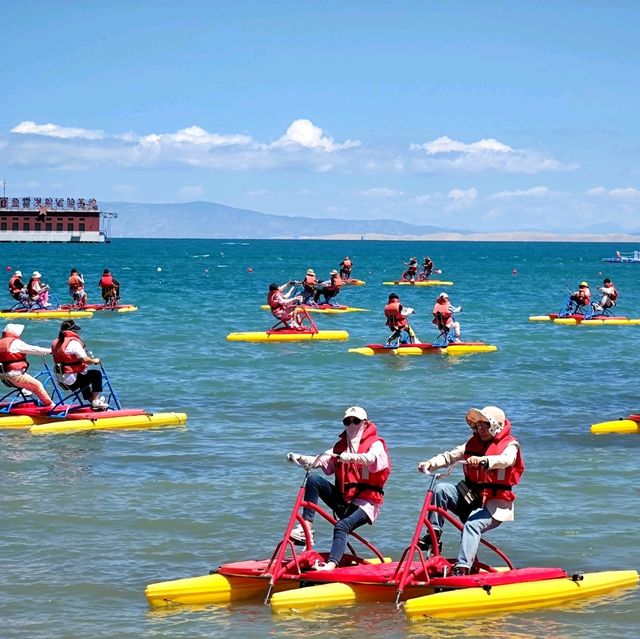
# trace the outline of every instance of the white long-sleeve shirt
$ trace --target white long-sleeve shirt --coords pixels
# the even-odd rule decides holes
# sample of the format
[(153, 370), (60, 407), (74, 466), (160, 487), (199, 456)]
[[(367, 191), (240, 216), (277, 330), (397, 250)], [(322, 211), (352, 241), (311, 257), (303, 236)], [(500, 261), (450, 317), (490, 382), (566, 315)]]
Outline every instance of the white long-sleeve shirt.
[[(19, 339), (15, 339), (11, 344), (9, 350), (10, 353), (22, 353), (26, 355), (46, 355), (51, 353), (51, 349), (31, 345)], [(9, 377), (14, 377), (20, 375), (20, 371), (14, 370), (6, 373), (5, 375)]]
[[(510, 467), (515, 464), (519, 447), (519, 443), (516, 440), (508, 445), (502, 453), (498, 455), (489, 455), (481, 457), (488, 462), (488, 469), (501, 469)], [(515, 516), (514, 509), (514, 502), (503, 499), (493, 498), (489, 498), (484, 506), (490, 513), (492, 517), (498, 521), (513, 521)], [(456, 447), (452, 450), (441, 453), (428, 460), (433, 468), (440, 468), (447, 467), (455, 463), (464, 459), (466, 443)]]
[[(89, 357), (85, 349), (80, 341), (76, 339), (71, 339), (63, 351), (70, 355), (75, 355), (79, 359), (84, 359)], [(59, 374), (55, 373), (58, 380), (66, 385), (70, 385), (74, 383), (78, 377), (76, 373)]]

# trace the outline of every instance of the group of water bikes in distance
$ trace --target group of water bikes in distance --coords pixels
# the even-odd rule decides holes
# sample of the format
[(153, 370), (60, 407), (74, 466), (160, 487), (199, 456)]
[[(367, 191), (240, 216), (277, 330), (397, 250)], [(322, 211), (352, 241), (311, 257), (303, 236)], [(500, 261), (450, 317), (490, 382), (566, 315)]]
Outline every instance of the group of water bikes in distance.
[(430, 257), (425, 256), (422, 265), (419, 270), (417, 257), (411, 257), (408, 262), (402, 261), (408, 267), (402, 274), (400, 281), (408, 282), (423, 281), (428, 281), (433, 273), (438, 274), (442, 273), (441, 269), (436, 269), (433, 262)]
[[(16, 302), (9, 310), (14, 312), (62, 309), (84, 309), (89, 307), (84, 277), (77, 269), (72, 268), (67, 281), (72, 304), (60, 305), (55, 295), (51, 290), (49, 285), (43, 282), (41, 273), (35, 270), (25, 285), (21, 270), (16, 270), (9, 279), (8, 284), (9, 292)], [(97, 286), (101, 289), (103, 305), (91, 305), (100, 307), (113, 308), (117, 306), (120, 298), (120, 283), (114, 278), (109, 269), (104, 269)]]

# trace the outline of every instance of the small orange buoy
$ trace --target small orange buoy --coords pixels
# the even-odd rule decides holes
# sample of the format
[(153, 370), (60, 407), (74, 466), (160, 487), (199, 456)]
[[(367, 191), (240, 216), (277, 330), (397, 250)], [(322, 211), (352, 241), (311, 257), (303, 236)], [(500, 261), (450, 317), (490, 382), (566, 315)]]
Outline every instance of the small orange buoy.
[(517, 269), (515, 268), (513, 268), (512, 271), (512, 275), (517, 275), (518, 273)]
[(7, 266), (6, 269), (8, 271), (12, 271), (12, 267), (11, 266)]
[(252, 267), (248, 267), (247, 270), (247, 272), (253, 272), (253, 268)]

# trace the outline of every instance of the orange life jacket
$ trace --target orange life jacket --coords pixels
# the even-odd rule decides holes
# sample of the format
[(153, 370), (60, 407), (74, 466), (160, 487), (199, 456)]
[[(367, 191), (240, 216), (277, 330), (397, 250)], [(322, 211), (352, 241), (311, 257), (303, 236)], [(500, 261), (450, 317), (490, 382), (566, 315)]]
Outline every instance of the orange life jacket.
[(304, 279), (302, 283), (305, 289), (314, 290), (316, 289), (318, 281), (316, 276), (314, 275), (309, 275), (307, 274)]
[(3, 333), (0, 342), (0, 362), (5, 373), (11, 371), (19, 371), (23, 374), (27, 370), (29, 365), (27, 361), (26, 354), (22, 353), (11, 353), (10, 350), (11, 345), (18, 337), (14, 335)]
[(52, 355), (54, 362), (60, 366), (56, 366), (56, 371), (65, 374), (80, 373), (87, 369), (87, 364), (75, 354), (69, 354), (64, 351), (71, 340), (78, 340), (84, 348), (85, 346), (78, 334), (72, 331), (62, 331), (64, 338), (61, 343), (58, 339), (53, 340), (52, 345)]
[(406, 317), (402, 315), (401, 311), (402, 305), (398, 302), (389, 302), (384, 308), (384, 313), (387, 319), (386, 325), (392, 329), (403, 328), (409, 323)]
[(279, 289), (274, 291), (269, 291), (267, 298), (268, 305), (273, 312), (281, 308), (283, 308), (283, 304), (280, 302), (275, 300), (275, 297), (280, 293)]
[[(511, 502), (517, 499), (511, 488), (518, 484), (525, 469), (519, 447), (514, 465), (510, 467), (501, 469), (486, 469), (480, 466), (463, 465), (465, 478), (470, 485), (482, 498), (483, 507), (487, 500), (493, 498), (503, 499)], [(501, 454), (508, 446), (517, 440), (511, 435), (511, 426), (509, 420), (506, 419), (504, 429), (489, 441), (483, 441), (476, 432), (467, 442), (464, 453), (464, 458), (467, 459), (472, 456), (488, 456)]]
[(434, 305), (432, 312), (434, 316), (432, 323), (439, 326), (438, 313), (441, 313), (442, 321), (446, 327), (452, 318), (452, 314), (449, 308), (449, 302), (447, 301), (443, 303), (438, 302)]
[(84, 287), (82, 280), (76, 275), (71, 275), (68, 279), (68, 285), (71, 292), (75, 292)]
[(417, 270), (417, 263), (411, 263), (408, 265), (407, 272), (409, 274), (416, 274)]
[(589, 288), (583, 287), (578, 289), (575, 294), (575, 299), (576, 297), (580, 304), (585, 305), (589, 305), (591, 301), (591, 293)]
[(613, 289), (611, 293), (608, 294), (610, 299), (614, 302), (617, 300), (618, 294), (617, 290), (613, 284), (612, 285), (611, 283), (610, 288)]
[(28, 282), (27, 286), (27, 290), (30, 297), (33, 298), (37, 297), (39, 293), (40, 292), (36, 291), (34, 287), (35, 279), (31, 278)]
[(352, 266), (352, 261), (349, 259), (345, 259), (342, 263), (342, 265), (345, 270), (349, 270)]
[[(336, 487), (341, 493), (346, 503), (350, 503), (355, 498), (365, 499), (376, 504), (382, 504), (384, 500), (384, 486), (391, 472), (390, 458), (388, 467), (380, 471), (367, 473), (366, 468), (357, 464), (336, 462), (335, 467)], [(386, 442), (378, 436), (374, 422), (367, 422), (358, 447), (357, 453), (361, 454), (369, 451), (374, 442), (379, 441), (381, 442), (388, 457)], [(343, 430), (338, 441), (333, 448), (333, 453), (339, 455), (347, 450), (347, 433)]]

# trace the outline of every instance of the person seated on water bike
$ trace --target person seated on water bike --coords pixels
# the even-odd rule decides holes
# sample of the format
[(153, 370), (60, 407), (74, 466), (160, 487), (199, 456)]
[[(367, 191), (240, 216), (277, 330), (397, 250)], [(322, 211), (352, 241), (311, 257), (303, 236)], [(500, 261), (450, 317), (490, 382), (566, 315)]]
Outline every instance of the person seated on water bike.
[(340, 277), (344, 280), (348, 280), (351, 279), (352, 265), (352, 260), (347, 255), (340, 264), (340, 268), (339, 273)]
[(425, 281), (429, 279), (433, 271), (434, 264), (430, 257), (426, 256), (425, 255), (420, 274), (420, 278)]
[[(386, 319), (386, 325), (390, 328), (391, 334), (387, 340), (386, 345), (388, 346), (397, 341), (401, 343), (415, 343), (419, 341), (418, 338), (408, 320), (408, 316), (414, 312), (412, 308), (403, 307), (397, 294), (391, 293), (388, 298), (388, 302), (384, 308), (384, 312)], [(401, 337), (403, 331), (407, 333), (408, 339), (402, 341)]]
[[(569, 298), (568, 312), (572, 312), (576, 313), (583, 307), (589, 308), (591, 304), (591, 294), (588, 283), (585, 281), (580, 282), (578, 290), (572, 293)], [(571, 305), (575, 303), (575, 308)]]
[(87, 296), (84, 286), (85, 284), (83, 276), (75, 268), (70, 270), (70, 274), (68, 281), (69, 291), (74, 304), (80, 307), (86, 306)]
[(23, 276), (21, 271), (17, 270), (10, 278), (8, 282), (9, 291), (12, 297), (16, 300), (28, 304), (29, 298), (26, 285), (21, 281)]
[[(457, 484), (441, 483), (436, 486), (433, 498), (434, 505), (456, 514), (464, 525), (456, 562), (453, 569), (453, 575), (468, 575), (473, 568), (482, 534), (497, 527), (506, 521), (514, 521), (514, 501), (516, 497), (511, 489), (519, 482), (524, 469), (519, 443), (511, 433), (511, 425), (502, 409), (495, 406), (487, 406), (482, 409), (470, 408), (466, 415), (466, 421), (474, 433), (467, 442), (418, 464), (419, 472), (428, 472), (464, 461), (464, 480)], [(428, 516), (438, 540), (440, 540), (445, 518), (437, 512), (430, 512)], [(420, 539), (419, 546), (422, 550), (430, 550), (432, 545), (431, 535), (427, 534)]]
[(332, 305), (331, 300), (338, 295), (343, 282), (337, 270), (333, 269), (330, 273), (330, 280), (326, 280), (319, 283), (318, 287), (314, 296), (314, 301), (317, 305), (319, 303), (320, 295), (324, 295), (324, 304)]
[(284, 290), (293, 283), (288, 282), (280, 286), (275, 283), (270, 283), (267, 301), (270, 309), (273, 315), (288, 328), (299, 330), (302, 328), (303, 311), (299, 305), (302, 303), (302, 296), (297, 296), (290, 298), (284, 294)]
[(595, 311), (601, 312), (611, 308), (616, 305), (618, 294), (616, 287), (608, 277), (603, 280), (603, 286), (597, 288), (602, 292), (602, 297), (599, 303), (594, 303), (593, 306)]
[[(309, 474), (305, 487), (304, 501), (315, 504), (321, 499), (334, 511), (337, 521), (334, 527), (332, 546), (326, 563), (317, 562), (311, 569), (323, 571), (332, 570), (339, 565), (347, 547), (349, 534), (363, 524), (374, 524), (384, 500), (384, 487), (392, 468), (386, 443), (378, 434), (374, 422), (368, 420), (367, 412), (362, 407), (353, 406), (346, 409), (343, 419), (344, 429), (335, 445), (317, 457), (290, 452), (287, 456), (288, 460), (301, 466), (321, 468), (324, 475), (335, 475), (335, 485), (318, 474)], [(303, 525), (299, 522), (291, 531), (290, 538), (294, 544), (305, 545), (306, 539)], [(313, 523), (315, 511), (305, 506), (302, 516), (313, 546)]]
[(112, 275), (109, 269), (104, 269), (103, 274), (98, 284), (101, 289), (102, 298), (107, 306), (115, 306), (120, 298), (120, 284)]
[(318, 279), (313, 269), (309, 268), (306, 273), (305, 278), (301, 282), (303, 289), (301, 295), (303, 304), (312, 304), (314, 296), (316, 292), (318, 284)]
[(417, 274), (418, 269), (418, 265), (417, 258), (411, 257), (408, 263), (403, 261), (404, 264), (407, 265), (407, 269), (403, 273), (400, 280), (407, 281), (415, 281)]
[(30, 302), (33, 306), (46, 308), (52, 305), (48, 302), (49, 294), (49, 285), (41, 282), (41, 275), (38, 271), (34, 271), (27, 285), (27, 290)]
[[(450, 303), (448, 293), (442, 292), (437, 299), (432, 311), (434, 318), (432, 322), (440, 329), (442, 333), (446, 335), (448, 340), (457, 343), (461, 343), (461, 334), (460, 323), (454, 319), (453, 314), (462, 311), (461, 307), (455, 307)], [(452, 329), (454, 332), (453, 340), (449, 340), (449, 333)]]

